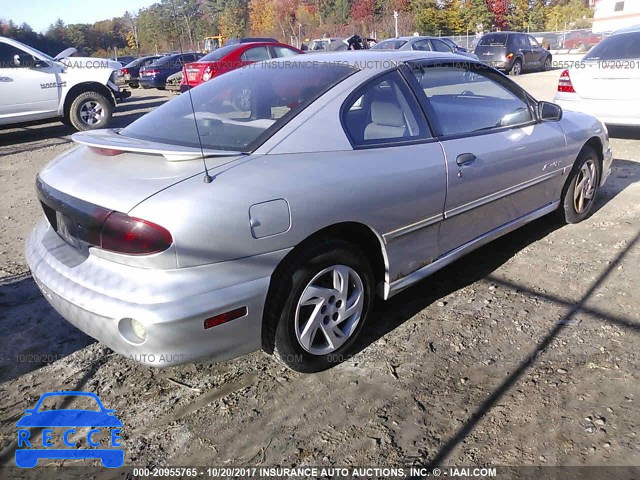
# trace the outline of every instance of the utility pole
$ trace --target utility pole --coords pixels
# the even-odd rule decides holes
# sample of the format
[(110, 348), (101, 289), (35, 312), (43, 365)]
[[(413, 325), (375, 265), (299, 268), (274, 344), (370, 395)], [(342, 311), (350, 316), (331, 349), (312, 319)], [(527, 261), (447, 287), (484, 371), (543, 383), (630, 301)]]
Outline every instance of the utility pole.
[(394, 19), (395, 27), (395, 37), (397, 38), (399, 37), (398, 26), (398, 17), (399, 15), (397, 11), (394, 11), (393, 15)]

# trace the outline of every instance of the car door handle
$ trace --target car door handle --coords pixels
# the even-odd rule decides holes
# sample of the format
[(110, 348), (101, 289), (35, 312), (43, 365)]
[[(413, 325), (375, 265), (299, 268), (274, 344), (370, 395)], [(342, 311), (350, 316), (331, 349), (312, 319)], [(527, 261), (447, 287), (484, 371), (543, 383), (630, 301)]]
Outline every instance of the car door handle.
[(476, 156), (474, 154), (470, 153), (466, 153), (464, 154), (458, 155), (456, 159), (456, 162), (458, 166), (466, 166), (471, 164), (476, 160)]
[(0, 77), (0, 82), (12, 82), (13, 80), (12, 78), (8, 77)]

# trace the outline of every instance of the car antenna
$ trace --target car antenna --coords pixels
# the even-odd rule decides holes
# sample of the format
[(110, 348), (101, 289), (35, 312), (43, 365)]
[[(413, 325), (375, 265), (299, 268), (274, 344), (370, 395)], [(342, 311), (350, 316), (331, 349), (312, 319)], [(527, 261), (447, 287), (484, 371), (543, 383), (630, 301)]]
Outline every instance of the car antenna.
[[(201, 156), (204, 168), (205, 175), (204, 176), (204, 183), (212, 183), (213, 177), (209, 174), (203, 147), (196, 116), (192, 95), (191, 88), (188, 88), (187, 91), (189, 98), (190, 103), (192, 110), (195, 128), (198, 139), (199, 146), (201, 151)], [(178, 14), (176, 6), (174, 0), (170, 0), (171, 5), (173, 12), (173, 20), (175, 31), (179, 32), (181, 31), (178, 27), (176, 20), (178, 18)], [(184, 54), (181, 35), (178, 35), (178, 40), (181, 54)]]

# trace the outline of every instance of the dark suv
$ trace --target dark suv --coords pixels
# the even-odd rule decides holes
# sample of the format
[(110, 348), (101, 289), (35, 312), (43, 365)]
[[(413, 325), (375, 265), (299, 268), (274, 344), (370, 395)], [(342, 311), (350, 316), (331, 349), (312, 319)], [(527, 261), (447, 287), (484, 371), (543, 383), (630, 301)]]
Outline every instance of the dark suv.
[(196, 52), (171, 54), (158, 59), (149, 65), (140, 68), (139, 73), (139, 85), (143, 88), (152, 88), (165, 89), (166, 81), (169, 76), (182, 70), (184, 64), (198, 60), (204, 55)]
[(542, 47), (532, 35), (516, 32), (494, 32), (483, 35), (476, 47), (474, 52), (482, 62), (513, 75), (520, 75), (523, 71), (539, 69), (550, 70), (552, 65), (552, 57), (549, 51)]

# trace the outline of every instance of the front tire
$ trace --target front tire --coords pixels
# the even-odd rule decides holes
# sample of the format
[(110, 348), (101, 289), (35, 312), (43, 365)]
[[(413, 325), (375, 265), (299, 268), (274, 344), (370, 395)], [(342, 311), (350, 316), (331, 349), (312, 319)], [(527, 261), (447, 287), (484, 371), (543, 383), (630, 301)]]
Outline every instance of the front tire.
[(572, 170), (569, 178), (563, 190), (559, 212), (560, 220), (566, 223), (573, 224), (581, 222), (585, 219), (592, 213), (599, 186), (601, 175), (601, 168), (599, 159), (594, 149), (586, 145), (580, 153)]
[(279, 360), (291, 369), (305, 373), (319, 372), (345, 360), (349, 350), (359, 335), (373, 306), (374, 276), (370, 264), (360, 249), (349, 243), (341, 240), (326, 240), (318, 244), (305, 249), (293, 258), (276, 281), (269, 304), (268, 320), (275, 326), (275, 353)]
[(85, 92), (77, 96), (72, 102), (69, 110), (68, 117), (69, 121), (74, 128), (79, 131), (83, 131), (104, 128), (108, 125), (111, 120), (113, 111), (113, 106), (110, 100), (105, 96), (97, 92), (89, 91), (91, 92)]

